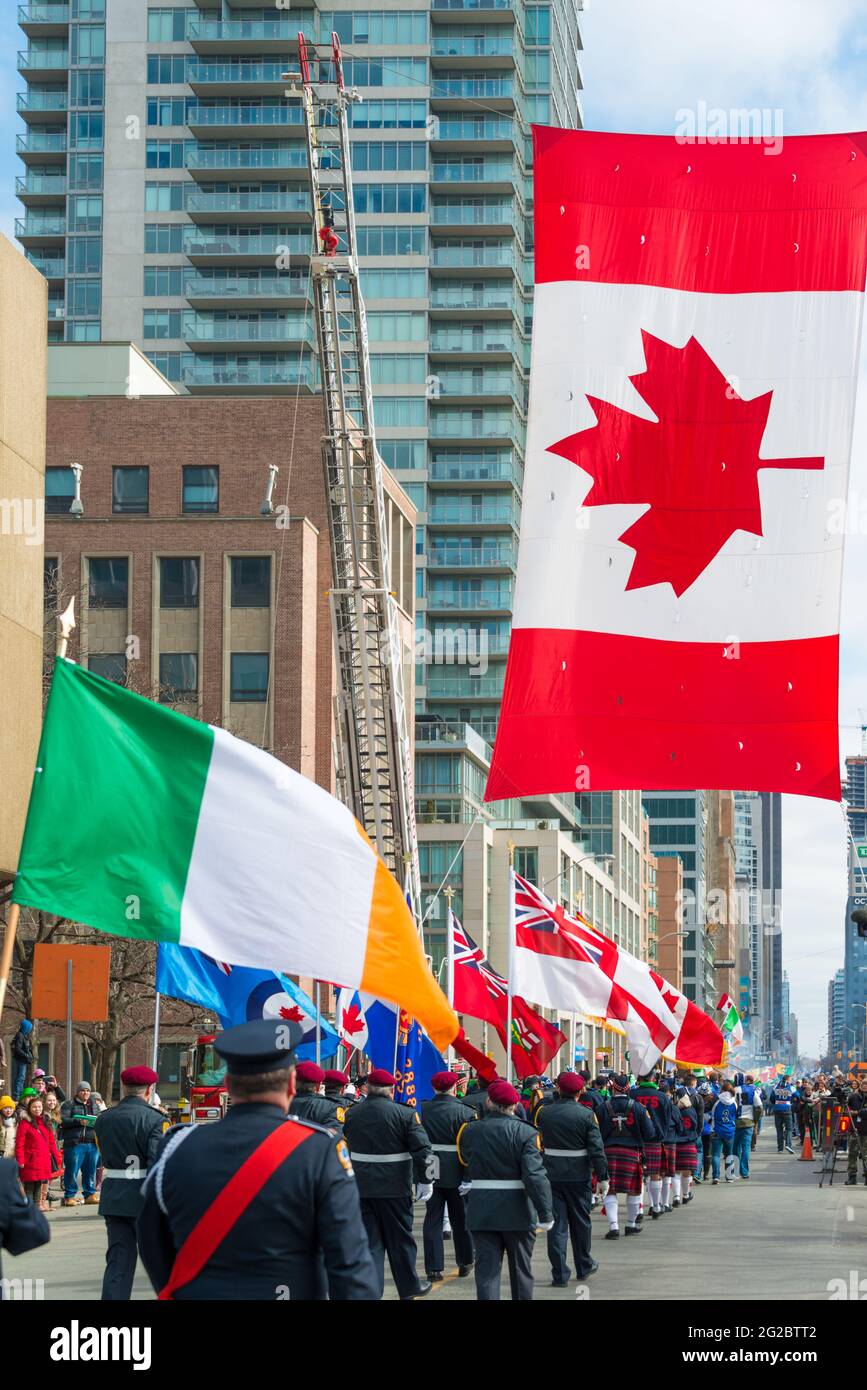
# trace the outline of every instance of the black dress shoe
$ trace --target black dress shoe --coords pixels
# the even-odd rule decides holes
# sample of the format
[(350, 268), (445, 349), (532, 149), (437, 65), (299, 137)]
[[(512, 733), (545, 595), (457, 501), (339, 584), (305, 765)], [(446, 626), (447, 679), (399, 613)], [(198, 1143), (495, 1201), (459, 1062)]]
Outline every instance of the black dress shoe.
[(606, 1234), (604, 1238), (607, 1240), (612, 1240), (619, 1239), (620, 1235), (619, 1229), (615, 1228), (610, 1230)]
[(462, 1278), (468, 1277), (472, 1273), (474, 1266), (473, 1262), (468, 1264), (460, 1265), (458, 1271), (459, 1277)]
[(641, 1226), (634, 1224), (633, 1225), (627, 1224), (625, 1228), (625, 1234), (627, 1237), (631, 1235), (640, 1234), (642, 1230)]
[(438, 1282), (443, 1280), (444, 1275), (444, 1271), (426, 1271), (426, 1276), (429, 1281), (434, 1282)]
[(568, 1287), (568, 1280), (562, 1281), (552, 1280), (550, 1286), (556, 1288), (564, 1288)]
[(414, 1298), (424, 1297), (431, 1292), (433, 1286), (432, 1281), (428, 1280), (420, 1283), (418, 1288), (414, 1294), (407, 1300), (402, 1301), (410, 1301)]
[(597, 1261), (593, 1261), (587, 1270), (577, 1276), (579, 1281), (586, 1279), (599, 1270), (599, 1264)]

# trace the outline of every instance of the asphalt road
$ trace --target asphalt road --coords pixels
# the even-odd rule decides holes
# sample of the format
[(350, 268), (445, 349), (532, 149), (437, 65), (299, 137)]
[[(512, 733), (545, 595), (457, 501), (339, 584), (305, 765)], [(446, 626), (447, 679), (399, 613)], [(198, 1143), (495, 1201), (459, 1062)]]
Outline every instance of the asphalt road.
[[(867, 1186), (845, 1187), (845, 1160), (832, 1186), (818, 1187), (817, 1165), (776, 1151), (774, 1135), (766, 1127), (753, 1158), (751, 1180), (698, 1186), (694, 1201), (658, 1221), (646, 1220), (641, 1236), (609, 1243), (603, 1239), (607, 1226), (604, 1216), (595, 1215), (593, 1253), (601, 1268), (583, 1287), (573, 1282), (567, 1289), (552, 1289), (544, 1237), (537, 1239), (534, 1262), (537, 1299), (556, 1301), (591, 1300), (821, 1300), (853, 1296), (851, 1290), (864, 1278), (861, 1297), (867, 1293)], [(51, 1212), (52, 1243), (17, 1259), (4, 1254), (3, 1272), (7, 1279), (41, 1280), (44, 1300), (99, 1299), (105, 1250), (105, 1228), (96, 1208), (81, 1207)], [(475, 1299), (473, 1277), (459, 1279), (454, 1265), (424, 1302)], [(140, 1266), (134, 1290), (134, 1300), (155, 1297)], [(389, 1279), (385, 1298), (397, 1296)], [(417, 1212), (419, 1248), (421, 1215)]]

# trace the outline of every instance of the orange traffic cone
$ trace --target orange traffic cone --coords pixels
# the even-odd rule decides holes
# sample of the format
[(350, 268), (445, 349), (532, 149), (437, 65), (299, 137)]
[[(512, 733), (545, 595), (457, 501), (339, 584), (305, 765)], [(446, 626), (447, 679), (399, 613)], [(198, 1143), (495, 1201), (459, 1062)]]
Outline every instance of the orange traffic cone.
[(805, 1131), (801, 1154), (799, 1161), (813, 1161), (814, 1156), (813, 1151), (810, 1130), (808, 1126)]

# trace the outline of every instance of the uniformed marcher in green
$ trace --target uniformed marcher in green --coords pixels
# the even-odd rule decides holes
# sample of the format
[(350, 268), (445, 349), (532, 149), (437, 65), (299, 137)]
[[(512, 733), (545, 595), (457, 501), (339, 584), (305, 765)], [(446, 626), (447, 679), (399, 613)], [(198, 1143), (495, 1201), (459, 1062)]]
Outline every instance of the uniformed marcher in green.
[(305, 1119), (332, 1129), (337, 1133), (342, 1133), (343, 1116), (337, 1117), (337, 1108), (332, 1100), (322, 1095), (322, 1087), (326, 1073), (319, 1065), (311, 1061), (301, 1061), (296, 1067), (296, 1093), (291, 1103), (289, 1113), (300, 1119)]
[(417, 1200), (427, 1202), (433, 1193), (434, 1164), (430, 1141), (421, 1123), (419, 1111), (394, 1102), (393, 1095), (396, 1078), (384, 1069), (373, 1069), (368, 1075), (368, 1099), (352, 1107), (345, 1117), (344, 1131), (361, 1198), (362, 1214), (379, 1283), (378, 1297), (383, 1296), (386, 1253), (399, 1297), (405, 1301), (428, 1294), (432, 1286), (430, 1281), (420, 1282), (416, 1270), (417, 1249), (413, 1233), (413, 1184)]
[(155, 1161), (166, 1123), (164, 1115), (150, 1103), (158, 1076), (151, 1068), (140, 1066), (125, 1069), (121, 1074), (123, 1096), (119, 1104), (100, 1113), (93, 1128), (103, 1170), (98, 1210), (105, 1220), (108, 1242), (102, 1292), (102, 1301), (128, 1301), (131, 1297), (138, 1255), (136, 1222), (143, 1180)]
[(566, 1287), (572, 1274), (567, 1263), (567, 1250), (570, 1237), (577, 1279), (581, 1281), (596, 1271), (598, 1264), (591, 1258), (591, 1169), (596, 1175), (603, 1199), (607, 1191), (608, 1167), (598, 1123), (592, 1110), (578, 1103), (578, 1097), (584, 1086), (584, 1078), (575, 1072), (563, 1072), (557, 1077), (555, 1099), (536, 1110), (536, 1124), (542, 1140), (543, 1162), (551, 1184), (553, 1200), (554, 1224), (547, 1237), (553, 1287)]
[(543, 1165), (539, 1135), (532, 1126), (516, 1117), (519, 1094), (507, 1081), (497, 1080), (489, 1085), (483, 1122), (466, 1124), (457, 1135), (458, 1157), (471, 1184), (468, 1201), (468, 1226), (474, 1240), (476, 1257), (475, 1270), (477, 1296), (480, 1301), (499, 1300), (503, 1255), (507, 1257), (512, 1299), (531, 1300), (533, 1295), (532, 1254), (537, 1227), (547, 1231), (553, 1226), (552, 1191)]
[(456, 1136), (463, 1125), (478, 1118), (476, 1111), (458, 1100), (456, 1092), (459, 1079), (456, 1073), (446, 1071), (434, 1074), (430, 1080), (436, 1096), (422, 1102), (421, 1109), (422, 1122), (431, 1143), (436, 1162), (433, 1194), (427, 1205), (423, 1229), (425, 1265), (428, 1278), (433, 1281), (442, 1280), (444, 1272), (443, 1214), (448, 1210), (460, 1277), (466, 1277), (471, 1271), (474, 1260), (472, 1240), (467, 1229), (465, 1204), (461, 1189), (466, 1179), (457, 1156)]

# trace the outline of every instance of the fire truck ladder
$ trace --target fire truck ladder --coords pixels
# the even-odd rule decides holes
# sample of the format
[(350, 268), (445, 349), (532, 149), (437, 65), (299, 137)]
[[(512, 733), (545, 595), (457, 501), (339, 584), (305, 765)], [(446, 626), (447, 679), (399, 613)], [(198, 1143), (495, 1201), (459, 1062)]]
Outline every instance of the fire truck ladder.
[[(401, 883), (408, 884), (418, 919), (421, 901), (412, 768), (397, 608), (391, 582), (382, 464), (376, 446), (365, 312), (359, 283), (347, 109), (358, 93), (345, 87), (339, 39), (334, 33), (329, 59), (320, 59), (299, 33), (300, 89), (305, 117), (315, 242), (311, 263), (326, 428), (323, 443), (333, 574), (330, 602), (338, 680), (336, 703), (336, 744), (339, 793), (374, 842), (385, 862)], [(333, 82), (313, 81), (311, 64), (333, 70)], [(286, 96), (300, 95), (293, 84)]]

